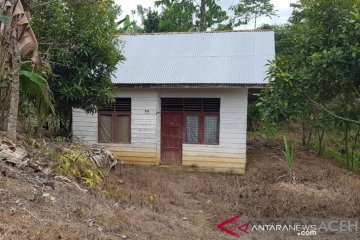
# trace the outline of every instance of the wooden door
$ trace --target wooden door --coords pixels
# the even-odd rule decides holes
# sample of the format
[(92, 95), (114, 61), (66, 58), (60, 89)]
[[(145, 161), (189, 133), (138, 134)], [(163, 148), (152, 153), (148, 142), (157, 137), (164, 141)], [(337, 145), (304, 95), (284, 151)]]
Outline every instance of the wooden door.
[(183, 114), (178, 112), (163, 112), (161, 116), (161, 164), (168, 165), (181, 165), (182, 161), (182, 151), (183, 129)]

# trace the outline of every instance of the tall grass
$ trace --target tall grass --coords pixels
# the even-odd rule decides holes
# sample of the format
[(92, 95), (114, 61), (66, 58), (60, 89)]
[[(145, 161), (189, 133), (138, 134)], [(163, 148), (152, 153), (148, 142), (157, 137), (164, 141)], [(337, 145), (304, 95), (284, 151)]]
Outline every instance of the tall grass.
[(282, 151), (284, 155), (288, 170), (290, 176), (293, 182), (295, 182), (295, 175), (293, 170), (294, 164), (294, 148), (289, 146), (288, 142), (287, 141), (286, 136), (284, 136), (284, 152), (282, 149)]

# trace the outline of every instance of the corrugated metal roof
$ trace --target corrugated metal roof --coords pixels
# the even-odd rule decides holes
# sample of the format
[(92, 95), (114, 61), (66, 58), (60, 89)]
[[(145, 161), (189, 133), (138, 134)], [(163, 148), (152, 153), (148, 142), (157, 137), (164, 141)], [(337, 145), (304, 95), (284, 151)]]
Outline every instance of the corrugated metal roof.
[(265, 80), (268, 60), (273, 60), (275, 55), (274, 31), (238, 31), (237, 32), (197, 33), (186, 34), (182, 33), (162, 34), (156, 34), (124, 35), (120, 38), (126, 43), (122, 51), (127, 60), (119, 64), (113, 78), (113, 84), (268, 84)]

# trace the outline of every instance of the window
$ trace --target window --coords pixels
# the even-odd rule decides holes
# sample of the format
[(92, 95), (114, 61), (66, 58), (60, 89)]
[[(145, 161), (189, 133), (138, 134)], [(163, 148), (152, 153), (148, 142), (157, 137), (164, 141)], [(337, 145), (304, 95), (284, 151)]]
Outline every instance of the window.
[(216, 115), (204, 115), (204, 143), (207, 144), (214, 144), (218, 143), (218, 116)]
[(116, 98), (114, 104), (100, 106), (98, 110), (99, 114), (99, 132), (98, 139), (100, 143), (130, 143), (131, 141), (131, 98)]
[(184, 116), (184, 143), (195, 144), (207, 144), (212, 145), (219, 144), (219, 122), (220, 102), (220, 98), (163, 98), (161, 102), (162, 112), (183, 112)]
[(185, 133), (184, 142), (191, 144), (203, 144), (214, 145), (219, 144), (219, 113), (208, 113), (204, 112), (194, 113), (185, 112), (185, 128), (186, 126)]
[(199, 128), (200, 123), (200, 119), (199, 116), (195, 115), (187, 115), (186, 118), (186, 125), (185, 123), (186, 129), (186, 141), (189, 143), (199, 143), (200, 139), (199, 138), (199, 134), (200, 126)]

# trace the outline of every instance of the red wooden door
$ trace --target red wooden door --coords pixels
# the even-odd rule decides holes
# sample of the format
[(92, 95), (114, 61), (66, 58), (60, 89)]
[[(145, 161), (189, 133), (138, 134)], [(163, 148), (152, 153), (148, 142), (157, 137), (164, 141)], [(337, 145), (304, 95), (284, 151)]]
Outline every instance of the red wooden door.
[(182, 150), (183, 128), (183, 114), (176, 112), (163, 112), (161, 116), (161, 164), (168, 165), (181, 165), (182, 161)]

